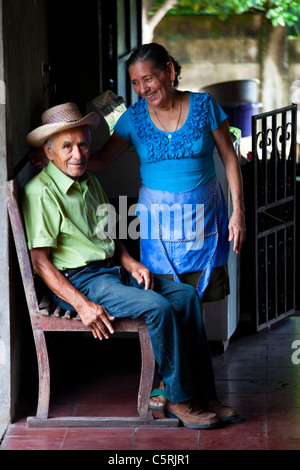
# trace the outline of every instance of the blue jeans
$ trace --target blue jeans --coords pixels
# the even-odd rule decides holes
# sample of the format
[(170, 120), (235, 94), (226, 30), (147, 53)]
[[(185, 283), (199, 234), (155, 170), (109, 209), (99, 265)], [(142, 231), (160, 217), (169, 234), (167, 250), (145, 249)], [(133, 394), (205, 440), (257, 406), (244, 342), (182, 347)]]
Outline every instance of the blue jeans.
[[(164, 279), (155, 276), (155, 291), (149, 290), (144, 290), (144, 285), (139, 285), (135, 279), (120, 266), (115, 266), (113, 260), (108, 260), (89, 264), (88, 266), (63, 272), (70, 283), (92, 301), (105, 307), (111, 315), (117, 318), (128, 317), (133, 318), (142, 317), (147, 325), (155, 358), (158, 365), (158, 372), (165, 385), (166, 396), (171, 402), (181, 402), (196, 397), (204, 405), (208, 400), (216, 398), (215, 385), (211, 357), (202, 319), (201, 306), (197, 292), (193, 287)], [(75, 309), (55, 295), (54, 301), (64, 309)]]

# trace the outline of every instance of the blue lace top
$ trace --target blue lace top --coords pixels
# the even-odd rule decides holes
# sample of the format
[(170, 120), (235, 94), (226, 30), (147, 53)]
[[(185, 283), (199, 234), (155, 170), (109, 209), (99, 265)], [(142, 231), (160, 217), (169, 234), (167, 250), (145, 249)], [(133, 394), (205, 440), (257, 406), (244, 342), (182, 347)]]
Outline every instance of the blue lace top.
[[(140, 170), (142, 182), (147, 188), (175, 192), (187, 191), (212, 181), (216, 178), (216, 174), (213, 156), (215, 143), (211, 132), (216, 129), (227, 116), (212, 96), (206, 93), (196, 93), (190, 92), (190, 104), (188, 116), (184, 124), (176, 132), (168, 133), (157, 128), (153, 123), (149, 114), (146, 100), (142, 99), (128, 108), (120, 118), (115, 127), (116, 133), (133, 144), (139, 156), (141, 164)], [(168, 138), (168, 134), (172, 134), (172, 138)]]

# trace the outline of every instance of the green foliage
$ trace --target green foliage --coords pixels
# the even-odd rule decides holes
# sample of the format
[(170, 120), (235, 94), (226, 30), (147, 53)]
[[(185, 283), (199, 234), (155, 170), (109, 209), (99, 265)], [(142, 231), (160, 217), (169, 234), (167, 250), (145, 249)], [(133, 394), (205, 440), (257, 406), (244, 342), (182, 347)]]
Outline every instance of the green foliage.
[[(215, 15), (224, 20), (230, 15), (236, 14), (237, 15), (253, 11), (260, 11), (265, 12), (267, 18), (271, 20), (274, 26), (292, 26), (299, 21), (300, 15), (300, 0), (199, 0), (178, 0), (176, 5), (167, 13), (172, 15), (193, 14), (210, 14)], [(153, 8), (150, 13), (154, 13), (166, 0), (152, 0)]]

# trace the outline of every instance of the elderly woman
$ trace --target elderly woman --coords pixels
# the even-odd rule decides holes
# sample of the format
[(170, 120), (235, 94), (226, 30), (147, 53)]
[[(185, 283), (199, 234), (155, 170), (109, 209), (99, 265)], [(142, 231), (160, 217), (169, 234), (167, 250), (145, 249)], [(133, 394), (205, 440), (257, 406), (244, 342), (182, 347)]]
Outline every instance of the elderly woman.
[[(149, 210), (139, 210), (141, 222), (141, 261), (153, 272), (196, 287), (202, 302), (218, 301), (230, 293), (227, 266), (229, 243), (233, 239), (233, 248), (238, 254), (245, 237), (244, 209), (241, 177), (237, 156), (233, 146), (225, 113), (211, 95), (204, 93), (195, 93), (177, 90), (181, 68), (177, 61), (159, 44), (152, 43), (140, 46), (133, 53), (127, 63), (133, 89), (141, 99), (123, 114), (116, 125), (114, 134), (104, 147), (95, 156), (94, 169), (103, 169), (133, 144), (140, 158), (142, 187), (140, 193), (140, 206)], [(213, 154), (215, 145), (223, 162), (231, 193), (233, 210), (229, 223), (227, 219), (228, 212), (220, 186), (217, 181)], [(162, 395), (152, 399), (151, 407), (161, 407), (164, 401)], [(183, 230), (174, 228), (180, 213), (183, 220)], [(164, 216), (159, 213), (161, 207), (170, 209), (164, 226)], [(180, 210), (171, 211), (174, 206)]]

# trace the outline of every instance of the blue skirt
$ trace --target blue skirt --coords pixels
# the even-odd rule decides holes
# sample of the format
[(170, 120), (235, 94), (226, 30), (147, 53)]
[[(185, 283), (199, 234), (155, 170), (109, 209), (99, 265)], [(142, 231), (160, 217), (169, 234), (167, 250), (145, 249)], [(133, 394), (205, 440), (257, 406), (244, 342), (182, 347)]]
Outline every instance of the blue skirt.
[(198, 282), (197, 289), (201, 300), (209, 281), (212, 269), (227, 264), (229, 251), (228, 232), (228, 210), (221, 187), (216, 180), (189, 191), (177, 193), (149, 189), (144, 186), (141, 187), (137, 212), (141, 225), (141, 262), (155, 274), (171, 274), (176, 282), (181, 282), (178, 275), (186, 273), (202, 272)]

